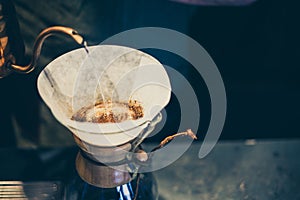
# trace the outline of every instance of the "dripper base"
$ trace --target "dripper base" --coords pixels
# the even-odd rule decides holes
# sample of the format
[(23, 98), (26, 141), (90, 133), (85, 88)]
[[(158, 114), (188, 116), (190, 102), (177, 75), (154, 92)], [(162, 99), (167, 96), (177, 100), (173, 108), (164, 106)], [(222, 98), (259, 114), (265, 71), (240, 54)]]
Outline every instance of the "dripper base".
[(136, 176), (132, 176), (132, 174), (126, 171), (121, 171), (117, 170), (96, 162), (87, 157), (83, 151), (79, 151), (77, 155), (76, 162), (76, 171), (75, 176), (71, 179), (66, 188), (65, 199), (70, 200), (100, 200), (117, 199), (140, 200), (145, 199), (154, 200), (158, 200), (158, 193), (157, 184), (155, 179), (152, 174), (153, 173), (137, 174)]
[(113, 188), (127, 183), (131, 181), (132, 177), (130, 173), (126, 171), (127, 164), (124, 164), (116, 166), (116, 168), (112, 168), (103, 164), (99, 163), (96, 162), (88, 158), (84, 155), (82, 151), (80, 151), (77, 156), (76, 161), (76, 169), (79, 175), (83, 180), (91, 185), (98, 187), (105, 188)]

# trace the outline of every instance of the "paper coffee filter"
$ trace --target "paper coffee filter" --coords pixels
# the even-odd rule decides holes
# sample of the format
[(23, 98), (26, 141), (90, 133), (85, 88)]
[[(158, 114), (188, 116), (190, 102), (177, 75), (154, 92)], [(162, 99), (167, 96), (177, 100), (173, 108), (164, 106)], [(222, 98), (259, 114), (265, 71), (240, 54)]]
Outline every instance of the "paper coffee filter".
[[(141, 130), (145, 127), (145, 123), (151, 120), (166, 106), (170, 99), (171, 89), (169, 78), (164, 68), (156, 59), (149, 55), (138, 50), (126, 47), (111, 45), (100, 45), (96, 46), (88, 47), (89, 52), (88, 56), (84, 48), (78, 49), (67, 53), (50, 62), (41, 73), (38, 79), (38, 89), (41, 96), (56, 118), (60, 122), (67, 127), (82, 140), (99, 145), (107, 146), (109, 142), (115, 145), (131, 140), (138, 135)], [(127, 102), (130, 100), (136, 100), (141, 103), (144, 111), (144, 116), (136, 120), (129, 120), (119, 123), (102, 123), (78, 122), (71, 119), (72, 115), (82, 108), (93, 105), (97, 102), (110, 99), (113, 102)], [(103, 142), (105, 138), (108, 142)]]

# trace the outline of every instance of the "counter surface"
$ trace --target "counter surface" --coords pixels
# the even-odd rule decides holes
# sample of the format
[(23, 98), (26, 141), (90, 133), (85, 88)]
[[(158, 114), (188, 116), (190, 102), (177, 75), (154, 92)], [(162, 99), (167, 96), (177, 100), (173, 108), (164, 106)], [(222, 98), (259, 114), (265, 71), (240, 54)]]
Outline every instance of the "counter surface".
[[(197, 158), (201, 143), (195, 143), (176, 161), (170, 165), (160, 170), (153, 172), (158, 184), (160, 200), (187, 200), (191, 199), (212, 200), (246, 199), (251, 200), (258, 199), (262, 200), (277, 199), (300, 199), (300, 161), (299, 157), (300, 151), (300, 139), (295, 140), (237, 141), (219, 142), (208, 156), (202, 159)], [(0, 167), (0, 180), (4, 181), (11, 180), (34, 181), (47, 181), (51, 180), (64, 182), (71, 176), (74, 169), (75, 157), (78, 151), (78, 147), (65, 147), (63, 148), (14, 149), (0, 149), (1, 164)]]

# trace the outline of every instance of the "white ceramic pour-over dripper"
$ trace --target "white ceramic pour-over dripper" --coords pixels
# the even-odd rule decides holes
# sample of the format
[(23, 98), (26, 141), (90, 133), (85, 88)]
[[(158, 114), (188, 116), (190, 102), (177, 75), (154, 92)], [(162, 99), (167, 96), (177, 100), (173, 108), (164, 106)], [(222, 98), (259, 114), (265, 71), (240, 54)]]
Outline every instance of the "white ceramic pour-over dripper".
[[(84, 48), (78, 49), (67, 53), (59, 57), (48, 64), (38, 77), (38, 89), (41, 96), (58, 121), (68, 128), (76, 137), (88, 144), (105, 147), (117, 146), (128, 142), (136, 138), (142, 131), (167, 104), (170, 100), (171, 88), (169, 78), (164, 68), (156, 59), (149, 55), (140, 51), (126, 47), (111, 45), (100, 45), (96, 46), (88, 47), (89, 55), (86, 52)], [(72, 115), (81, 108), (93, 105), (97, 102), (110, 99), (114, 102), (127, 102), (130, 100), (135, 100), (141, 103), (144, 112), (144, 116), (136, 120), (129, 120), (118, 123), (103, 123), (81, 122), (71, 120)]]

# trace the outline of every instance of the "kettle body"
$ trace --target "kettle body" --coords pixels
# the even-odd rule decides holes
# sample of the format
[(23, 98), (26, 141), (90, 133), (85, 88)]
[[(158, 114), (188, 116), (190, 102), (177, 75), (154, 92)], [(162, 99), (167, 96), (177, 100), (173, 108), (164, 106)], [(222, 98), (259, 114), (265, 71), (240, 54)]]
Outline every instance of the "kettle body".
[(13, 70), (7, 66), (11, 63), (24, 63), (25, 48), (16, 14), (15, 8), (13, 4), (10, 0), (0, 0), (0, 79), (10, 74)]

